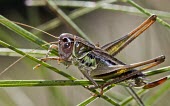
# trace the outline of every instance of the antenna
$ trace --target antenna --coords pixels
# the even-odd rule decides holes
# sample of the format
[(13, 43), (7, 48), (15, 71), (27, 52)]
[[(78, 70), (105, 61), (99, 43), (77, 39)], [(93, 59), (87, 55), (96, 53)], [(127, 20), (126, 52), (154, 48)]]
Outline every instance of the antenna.
[[(57, 40), (60, 38), (58, 37), (57, 37), (47, 32), (42, 30), (29, 25), (24, 24), (19, 22), (9, 20), (1, 19), (0, 20), (9, 21), (10, 21), (16, 24), (26, 27), (33, 29), (34, 29), (48, 35), (52, 37), (57, 39)], [(24, 55), (11, 64), (1, 72), (0, 71), (0, 75), (2, 75), (4, 73), (17, 63), (25, 57), (26, 57), (27, 53), (26, 55)], [(58, 44), (58, 41), (54, 41), (55, 42), (50, 42), (46, 44), (41, 45), (44, 46), (48, 44)], [(31, 51), (29, 52), (31, 52), (35, 51), (33, 50)]]
[(9, 20), (1, 19), (0, 20), (9, 21), (10, 21), (16, 24), (26, 27), (37, 30), (52, 37), (58, 39), (60, 38), (58, 37), (57, 37), (47, 32), (32, 26), (28, 25), (18, 22)]

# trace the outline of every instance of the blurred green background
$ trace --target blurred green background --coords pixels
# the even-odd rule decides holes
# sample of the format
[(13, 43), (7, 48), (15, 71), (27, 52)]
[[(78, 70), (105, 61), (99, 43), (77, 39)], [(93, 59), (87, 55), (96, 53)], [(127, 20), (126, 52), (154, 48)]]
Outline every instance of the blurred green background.
[[(105, 9), (98, 9), (94, 11), (90, 12), (73, 20), (79, 28), (88, 35), (88, 36), (94, 43), (102, 45), (115, 40), (128, 33), (144, 21), (148, 16), (142, 13), (138, 12), (132, 12), (131, 8), (127, 8), (127, 11), (122, 11), (123, 6), (133, 7), (130, 4), (121, 2), (122, 1), (117, 1), (112, 3), (114, 8), (117, 8), (117, 10)], [(79, 103), (91, 96), (90, 92), (79, 86), (73, 86), (69, 87), (65, 86), (61, 87), (26, 87), (4, 88), (0, 88), (0, 106), (74, 106)], [(160, 65), (153, 68), (156, 69), (160, 67), (169, 66), (170, 62), (170, 51), (169, 47), (170, 43), (170, 29), (169, 29), (157, 22), (156, 22), (138, 38), (115, 57), (128, 64), (142, 61), (156, 57), (160, 55), (166, 55), (166, 61)], [(33, 6), (27, 6), (32, 0), (0, 0), (0, 14), (13, 21), (15, 21), (30, 25), (36, 27), (42, 26), (44, 24), (54, 20), (57, 16), (51, 12), (44, 4), (43, 0), (35, 0), (37, 4)], [(0, 80), (34, 80), (41, 79), (45, 80), (58, 79), (67, 79), (60, 75), (53, 72), (47, 69), (48, 68), (41, 67), (35, 71), (32, 69), (36, 64), (36, 63), (26, 58), (25, 58), (20, 61), (14, 65), (4, 73), (0, 75)], [(36, 45), (28, 41), (1, 25), (0, 28), (0, 39), (18, 48), (35, 49), (41, 49)], [(136, 3), (143, 7), (148, 9), (157, 10), (155, 14), (158, 13), (165, 15), (161, 18), (168, 22), (170, 21), (170, 13), (169, 0), (163, 0), (165, 1), (157, 0), (135, 0)], [(49, 63), (61, 70), (79, 79), (85, 78), (83, 76), (77, 68), (71, 65), (67, 70), (63, 64), (58, 65), (56, 61), (51, 61), (47, 63)], [(43, 26), (43, 28), (47, 29), (49, 28), (48, 32), (58, 37), (62, 33), (75, 33), (70, 27), (64, 24), (62, 24), (57, 27)], [(121, 100), (130, 95), (123, 86), (116, 86), (111, 90), (107, 93), (112, 99), (112, 94), (117, 95)], [(169, 88), (166, 92), (161, 94), (158, 99), (149, 105), (158, 106), (164, 105), (168, 106), (169, 102), (170, 91)], [(6, 56), (0, 56), (0, 70), (1, 72), (20, 57)], [(141, 97), (145, 104), (150, 97), (156, 96), (156, 94), (163, 85), (170, 83), (168, 80), (166, 83), (157, 87), (151, 89)], [(71, 6), (70, 0), (68, 6), (63, 6), (62, 4), (58, 4), (59, 6), (67, 15), (80, 9), (82, 7)], [(88, 106), (93, 106), (97, 105), (102, 106), (106, 105), (108, 106), (112, 105), (100, 98), (95, 101)], [(49, 37), (47, 34), (37, 34), (37, 36), (49, 42), (52, 41), (56, 41), (55, 38)], [(149, 81), (165, 76), (170, 74), (169, 71), (149, 78)], [(137, 105), (135, 101), (131, 101), (129, 106), (135, 106)], [(94, 4), (98, 0), (93, 0), (89, 2)], [(65, 0), (55, 0), (59, 3)], [(27, 28), (23, 27), (26, 29), (32, 31), (32, 29)], [(91, 6), (90, 4), (85, 6)]]

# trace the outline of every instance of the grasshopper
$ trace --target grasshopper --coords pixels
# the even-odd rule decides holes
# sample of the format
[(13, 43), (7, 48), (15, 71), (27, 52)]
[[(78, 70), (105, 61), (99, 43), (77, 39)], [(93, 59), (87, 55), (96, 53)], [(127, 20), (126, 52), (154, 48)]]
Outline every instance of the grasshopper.
[[(138, 87), (142, 87), (146, 89), (154, 87), (166, 81), (167, 77), (162, 78), (152, 82), (147, 82), (145, 81), (143, 71), (144, 71), (165, 61), (165, 56), (162, 55), (152, 59), (140, 62), (127, 65), (114, 57), (116, 55), (143, 32), (149, 27), (156, 21), (156, 15), (152, 15), (140, 25), (138, 27), (128, 34), (113, 42), (111, 42), (105, 45), (100, 47), (93, 44), (80, 37), (68, 33), (64, 33), (60, 35), (56, 44), (52, 44), (49, 48), (48, 52), (46, 55), (46, 57), (41, 59), (42, 61), (53, 60), (57, 60), (69, 66), (69, 65), (73, 64), (78, 67), (78, 68), (87, 79), (94, 85), (93, 88), (101, 88), (101, 94), (103, 94), (103, 89), (109, 85), (118, 83), (127, 82), (129, 86)], [(49, 53), (52, 49), (56, 49), (59, 53), (59, 57), (49, 57)], [(106, 83), (100, 85), (93, 79), (99, 79), (106, 80)], [(143, 68), (137, 70), (135, 68), (143, 66)], [(35, 68), (39, 67), (41, 65), (36, 65)]]

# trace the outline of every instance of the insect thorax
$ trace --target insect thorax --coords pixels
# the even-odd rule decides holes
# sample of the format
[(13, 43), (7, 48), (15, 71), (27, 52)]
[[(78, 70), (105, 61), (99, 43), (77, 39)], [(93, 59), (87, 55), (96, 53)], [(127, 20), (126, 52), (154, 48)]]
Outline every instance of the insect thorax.
[(76, 66), (81, 67), (87, 67), (91, 69), (95, 69), (96, 67), (96, 61), (95, 57), (91, 55), (91, 52), (95, 47), (88, 46), (80, 42), (75, 42), (74, 45), (72, 53), (73, 61)]
[(108, 58), (102, 56), (97, 49), (98, 48), (94, 48), (96, 47), (92, 45), (89, 46), (88, 44), (88, 46), (80, 42), (75, 42), (74, 45), (72, 53), (73, 61), (75, 65), (81, 67), (85, 68), (85, 67), (91, 70), (93, 70), (99, 67), (108, 67), (116, 64), (116, 63), (112, 61)]

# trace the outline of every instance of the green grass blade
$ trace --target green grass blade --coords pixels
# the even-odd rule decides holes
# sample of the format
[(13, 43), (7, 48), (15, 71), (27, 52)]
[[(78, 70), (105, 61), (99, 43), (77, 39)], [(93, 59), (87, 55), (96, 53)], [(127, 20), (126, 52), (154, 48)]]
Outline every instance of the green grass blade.
[[(44, 57), (47, 52), (47, 50), (40, 50), (26, 49), (19, 49), (19, 50), (24, 52), (25, 53), (30, 55), (34, 57)], [(10, 56), (21, 57), (23, 56), (7, 48), (0, 48), (0, 55), (3, 56)]]
[[(100, 8), (101, 8), (103, 1), (98, 1), (100, 2), (97, 2), (95, 7), (93, 8), (82, 8), (78, 9), (67, 16), (70, 18), (71, 20), (72, 18), (72, 20), (84, 15), (94, 11), (95, 10), (99, 9)], [(54, 18), (56, 19), (53, 19), (37, 27), (38, 28), (43, 30), (46, 31), (57, 27), (61, 24), (63, 24), (61, 22), (58, 18)], [(105, 3), (111, 3), (116, 1), (118, 0), (107, 0), (109, 1), (105, 1)], [(35, 30), (33, 30), (31, 31), (35, 34), (40, 34), (40, 32)]]
[[(154, 14), (150, 12), (145, 9), (137, 4), (131, 0), (122, 0), (123, 2), (127, 2), (128, 3), (139, 10), (140, 11), (148, 16), (152, 16), (150, 15)], [(170, 28), (170, 25), (166, 22), (161, 19), (162, 18), (157, 17), (157, 21), (164, 26), (168, 28)]]
[(78, 35), (79, 35), (89, 41), (92, 42), (84, 32), (70, 19), (59, 7), (55, 6), (53, 2), (52, 1), (48, 1), (47, 4), (48, 7), (57, 15), (58, 14), (63, 21), (64, 22), (70, 26), (72, 28), (73, 28), (74, 31), (78, 33)]
[[(31, 41), (39, 45), (47, 44), (48, 43), (40, 39), (36, 36), (35, 36), (31, 33), (20, 27), (12, 22), (1, 15), (0, 16), (0, 23), (13, 31), (20, 35), (22, 35), (22, 37), (23, 37), (30, 40)], [(49, 48), (46, 46), (45, 46), (44, 45), (45, 49)]]
[[(98, 96), (92, 96), (90, 97), (79, 104), (77, 105), (80, 106), (85, 106), (89, 104), (98, 98), (96, 97)], [(119, 105), (116, 101), (112, 101), (111, 100), (111, 99), (107, 97), (104, 95), (100, 96), (106, 100), (106, 101), (110, 102), (111, 101), (111, 103), (114, 105), (119, 106)], [(104, 93), (108, 91), (113, 87), (116, 85), (113, 84), (112, 86), (108, 86), (108, 87), (104, 89)], [(98, 94), (100, 93), (96, 93), (94, 94)]]
[(152, 70), (145, 72), (143, 73), (147, 76), (150, 76), (160, 74), (161, 73), (170, 71), (170, 66), (166, 66), (168, 67), (163, 67), (158, 69)]
[(96, 96), (92, 96), (90, 97), (79, 104), (76, 105), (78, 106), (85, 106), (89, 104), (98, 98), (94, 97)]
[(59, 70), (44, 62), (39, 60), (38, 59), (27, 54), (22, 51), (21, 51), (18, 49), (0, 40), (0, 45), (1, 45), (10, 49), (28, 58), (46, 67), (54, 71), (55, 72), (56, 72), (66, 77), (71, 80), (74, 80), (77, 79), (61, 71), (59, 71)]
[[(91, 82), (86, 80), (73, 80), (75, 81), (71, 80), (0, 80), (0, 87), (20, 87), (24, 86), (28, 87), (39, 86), (84, 86), (91, 85)], [(105, 83), (102, 81), (96, 81), (100, 84)]]
[(130, 93), (128, 94), (132, 94), (130, 95), (135, 99), (139, 106), (145, 106), (145, 105), (138, 95), (137, 94), (133, 89), (132, 87), (126, 87), (126, 90)]
[[(146, 103), (147, 105), (151, 105), (155, 103), (155, 101), (156, 103), (158, 99), (161, 98), (162, 95), (166, 93), (165, 92), (169, 91), (170, 87), (170, 83), (166, 82), (168, 83), (162, 85), (159, 89), (159, 90), (156, 91), (156, 93), (153, 93), (152, 96), (148, 97)], [(168, 76), (168, 79), (170, 79), (170, 76)]]
[[(114, 4), (110, 4), (106, 2), (102, 4), (100, 2), (100, 8), (106, 10), (116, 11), (123, 12), (130, 14), (141, 15), (139, 16), (144, 16), (144, 14), (139, 11), (139, 10), (134, 7), (121, 5)], [(82, 1), (79, 3), (74, 3), (74, 1), (68, 1), (66, 2), (60, 1), (54, 3), (57, 4), (55, 5), (66, 7), (73, 7), (90, 8), (88, 9), (93, 8), (95, 8), (99, 5), (95, 2), (90, 2)], [(147, 9), (146, 10), (158, 15), (159, 17), (169, 20), (170, 18), (170, 13), (168, 12), (161, 11), (157, 10)], [(89, 5), (86, 5), (86, 3), (89, 3)]]
[[(91, 82), (86, 80), (73, 80), (75, 81), (71, 80), (1, 80), (0, 83), (0, 87), (23, 87), (21, 86), (25, 87), (24, 86), (28, 87), (45, 86), (86, 86), (90, 84), (91, 86)], [(102, 95), (101, 98), (102, 98), (114, 105), (119, 106), (119, 104), (108, 97), (104, 95)], [(97, 83), (101, 84), (105, 83), (102, 81), (97, 81)], [(100, 94), (95, 90), (93, 91), (91, 91), (97, 94)], [(98, 98), (96, 97), (92, 96), (95, 98)]]
[[(125, 106), (126, 105), (134, 99), (132, 98), (134, 97), (130, 96), (128, 97), (118, 104), (122, 105), (120, 106)], [(143, 90), (140, 90), (136, 93), (139, 95), (144, 94), (149, 90), (141, 89)]]

